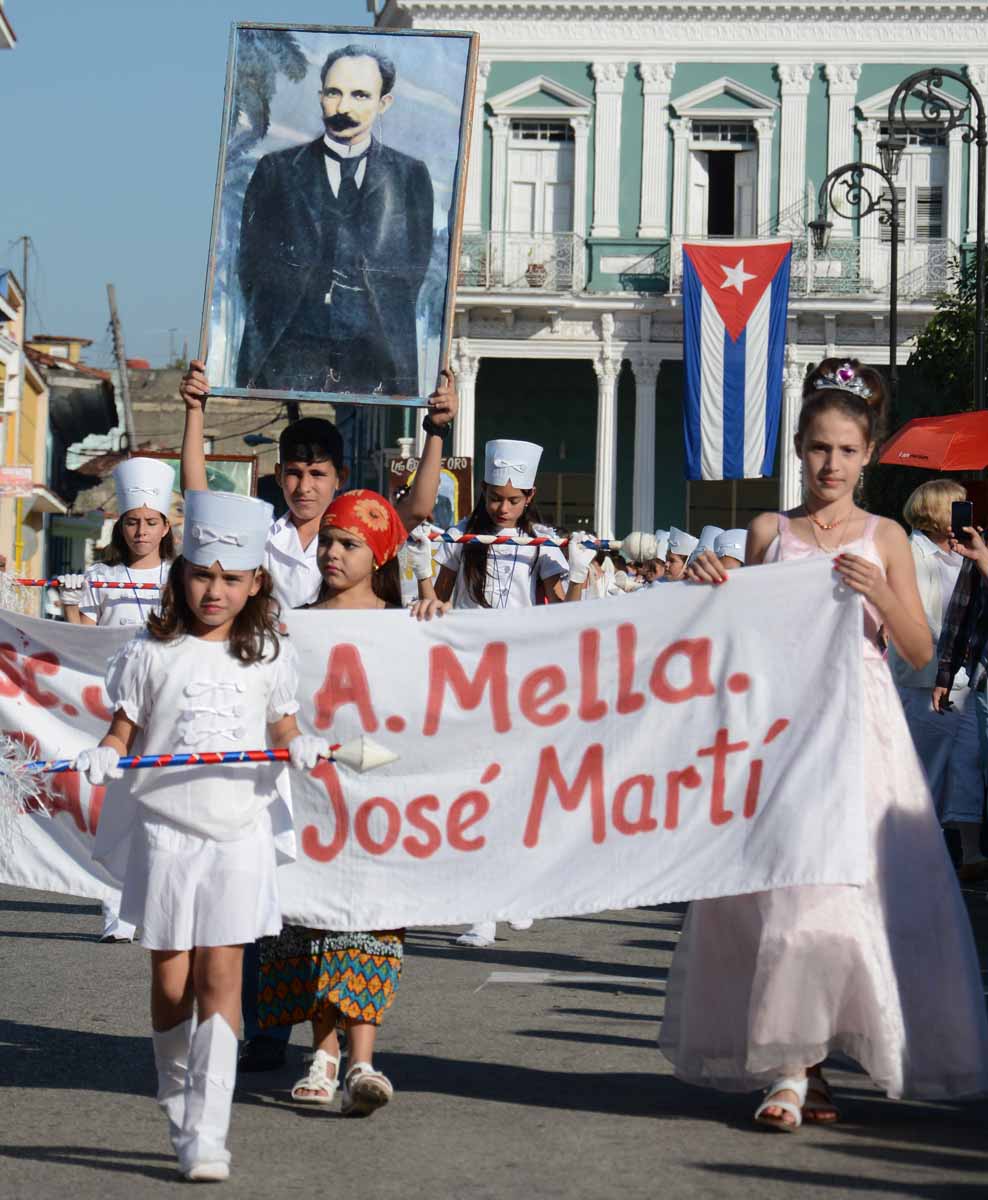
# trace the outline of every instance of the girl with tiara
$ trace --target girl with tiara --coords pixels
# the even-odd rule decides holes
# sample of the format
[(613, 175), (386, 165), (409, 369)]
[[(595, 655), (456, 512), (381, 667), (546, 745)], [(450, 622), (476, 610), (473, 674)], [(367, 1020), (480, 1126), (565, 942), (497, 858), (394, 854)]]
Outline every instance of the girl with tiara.
[[(864, 801), (871, 873), (863, 886), (803, 886), (692, 903), (671, 969), (660, 1046), (682, 1080), (727, 1090), (768, 1089), (754, 1116), (761, 1126), (792, 1133), (806, 1120), (828, 1124), (840, 1116), (820, 1067), (832, 1051), (853, 1057), (887, 1095), (947, 1099), (988, 1089), (988, 1027), (978, 965), (968, 918), (890, 673), (877, 643), (881, 626), (902, 659), (919, 669), (931, 658), (932, 646), (907, 538), (897, 523), (866, 513), (854, 503), (855, 488), (877, 440), (885, 389), (879, 373), (852, 360), (827, 359), (806, 379), (795, 441), (805, 480), (805, 503), (789, 513), (759, 515), (748, 528), (747, 565), (828, 557), (841, 582), (864, 598)], [(730, 578), (723, 560), (706, 551), (691, 566), (692, 580), (722, 585)]]
[[(110, 544), (102, 554), (102, 561), (89, 568), (84, 575), (64, 576), (60, 596), (65, 616), (70, 623), (101, 627), (144, 626), (152, 613), (159, 612), (162, 588), (175, 553), (173, 536), (168, 518), (175, 481), (173, 468), (159, 459), (136, 457), (122, 461), (112, 472), (119, 515), (112, 529)], [(103, 902), (103, 929), (99, 939), (103, 943), (131, 942), (137, 934), (134, 926), (119, 919), (119, 891), (113, 899)], [(99, 822), (103, 830), (99, 845), (114, 836), (114, 828), (129, 811), (126, 786), (108, 790)], [(91, 588), (94, 580), (152, 585), (146, 589)], [(108, 863), (112, 874), (120, 864)]]
[[(291, 1089), (294, 1101), (325, 1106), (332, 1104), (340, 1084), (340, 1045), (337, 1028), (346, 1029), (348, 1066), (343, 1083), (342, 1114), (348, 1117), (370, 1116), (393, 1097), (392, 1082), (372, 1065), (376, 1034), (396, 995), (401, 973), (405, 930), (343, 932), (286, 925), (280, 936), (261, 943), (257, 1009), (259, 1027), (269, 1030), (311, 1020), (314, 1052), (310, 1072)], [(341, 611), (398, 609), (402, 606), (398, 551), (407, 536), (399, 514), (382, 495), (359, 488), (336, 497), (324, 513), (318, 538), (318, 559), (323, 577), (321, 592), (310, 608)], [(421, 601), (415, 615), (429, 619), (437, 607), (435, 601)]]
[[(144, 946), (151, 952), (151, 1013), (159, 1102), (167, 1117), (180, 1171), (188, 1180), (213, 1181), (228, 1178), (230, 1157), (226, 1145), (236, 1073), (243, 945), (282, 928), (276, 876), (276, 845), (287, 852), (293, 845), (290, 799), (281, 765), (248, 763), (145, 771), (132, 785), (138, 814), (130, 841), (122, 899), (123, 918), (142, 926)], [(295, 769), (310, 769), (329, 748), (321, 739), (300, 735), (296, 720), (297, 659), (292, 647), (278, 636), (270, 582), (261, 565), (273, 509), (263, 501), (226, 493), (191, 491), (186, 494), (183, 551), (170, 568), (160, 611), (109, 663), (106, 684), (114, 717), (99, 747), (80, 753), (75, 764), (95, 787), (121, 775), (118, 758), (129, 753), (288, 747)]]
[[(531, 607), (541, 602), (580, 601), (596, 551), (584, 547), (578, 533), (570, 539), (568, 558), (555, 546), (486, 545), (482, 543), (440, 543), (436, 558), (440, 568), (435, 585), (436, 597), (456, 609), (467, 608), (506, 609)], [(452, 532), (502, 535), (553, 536), (554, 530), (539, 523), (535, 506), (536, 476), (544, 448), (533, 443), (501, 439), (486, 443), (484, 478), (479, 499), (471, 515), (452, 528)], [(473, 926), (456, 940), (460, 944), (482, 949), (495, 943), (496, 923), (484, 922)], [(514, 930), (531, 928), (531, 920), (509, 923)], [(584, 529), (582, 539), (592, 536)]]

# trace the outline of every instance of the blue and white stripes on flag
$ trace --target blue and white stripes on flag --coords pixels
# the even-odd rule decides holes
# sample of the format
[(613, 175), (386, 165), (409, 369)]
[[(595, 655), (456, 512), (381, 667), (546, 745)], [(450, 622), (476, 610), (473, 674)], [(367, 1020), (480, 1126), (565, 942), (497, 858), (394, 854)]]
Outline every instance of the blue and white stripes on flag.
[(685, 378), (684, 429), (688, 480), (738, 479), (772, 475), (781, 410), (791, 250), (791, 242), (747, 244), (730, 243), (684, 244), (683, 255), (684, 352)]

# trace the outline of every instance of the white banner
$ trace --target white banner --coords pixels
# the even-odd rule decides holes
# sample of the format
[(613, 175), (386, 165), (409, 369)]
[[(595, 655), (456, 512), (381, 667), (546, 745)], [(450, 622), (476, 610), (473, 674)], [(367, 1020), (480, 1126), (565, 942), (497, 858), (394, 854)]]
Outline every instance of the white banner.
[[(613, 600), (519, 611), (467, 611), (419, 625), (404, 612), (292, 612), (286, 618), (301, 661), (302, 728), (341, 741), (365, 732), (400, 755), (398, 762), (362, 777), (327, 764), (292, 781), (300, 857), (279, 872), (285, 916), (315, 927), (366, 929), (561, 915), (758, 891), (795, 884), (862, 883), (866, 869), (861, 750), (861, 604), (835, 588), (829, 562), (814, 561), (737, 571), (723, 587), (665, 586)], [(4, 613), (0, 622), (0, 728), (36, 742), (43, 758), (71, 756), (103, 735), (108, 717), (101, 673), (128, 632), (80, 628)], [(26, 814), (0, 872), (3, 882), (88, 896), (104, 896), (109, 878), (89, 857), (103, 796), (76, 774), (55, 776), (57, 815)]]

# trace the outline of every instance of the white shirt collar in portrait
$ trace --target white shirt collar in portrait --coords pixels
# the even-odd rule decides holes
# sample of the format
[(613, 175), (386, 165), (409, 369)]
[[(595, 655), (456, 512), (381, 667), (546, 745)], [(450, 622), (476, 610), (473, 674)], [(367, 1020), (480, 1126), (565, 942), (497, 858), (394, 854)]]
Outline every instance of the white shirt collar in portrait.
[[(324, 145), (342, 158), (358, 157), (364, 154), (371, 144), (372, 138), (368, 136), (355, 143), (343, 143), (324, 134)], [(329, 155), (325, 155), (324, 159), (326, 166), (327, 176), (334, 196), (338, 196), (341, 179), (341, 171), (340, 164)], [(366, 171), (366, 159), (358, 165), (354, 178), (358, 190), (362, 185)]]

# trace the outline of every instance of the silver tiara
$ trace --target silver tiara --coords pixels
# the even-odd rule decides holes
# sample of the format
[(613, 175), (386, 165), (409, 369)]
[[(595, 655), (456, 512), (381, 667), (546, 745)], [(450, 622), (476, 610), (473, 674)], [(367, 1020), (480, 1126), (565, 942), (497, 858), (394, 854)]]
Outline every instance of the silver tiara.
[(818, 374), (813, 381), (816, 389), (834, 389), (846, 391), (856, 395), (865, 400), (869, 399), (871, 390), (861, 377), (857, 374), (854, 367), (848, 360), (831, 372)]

